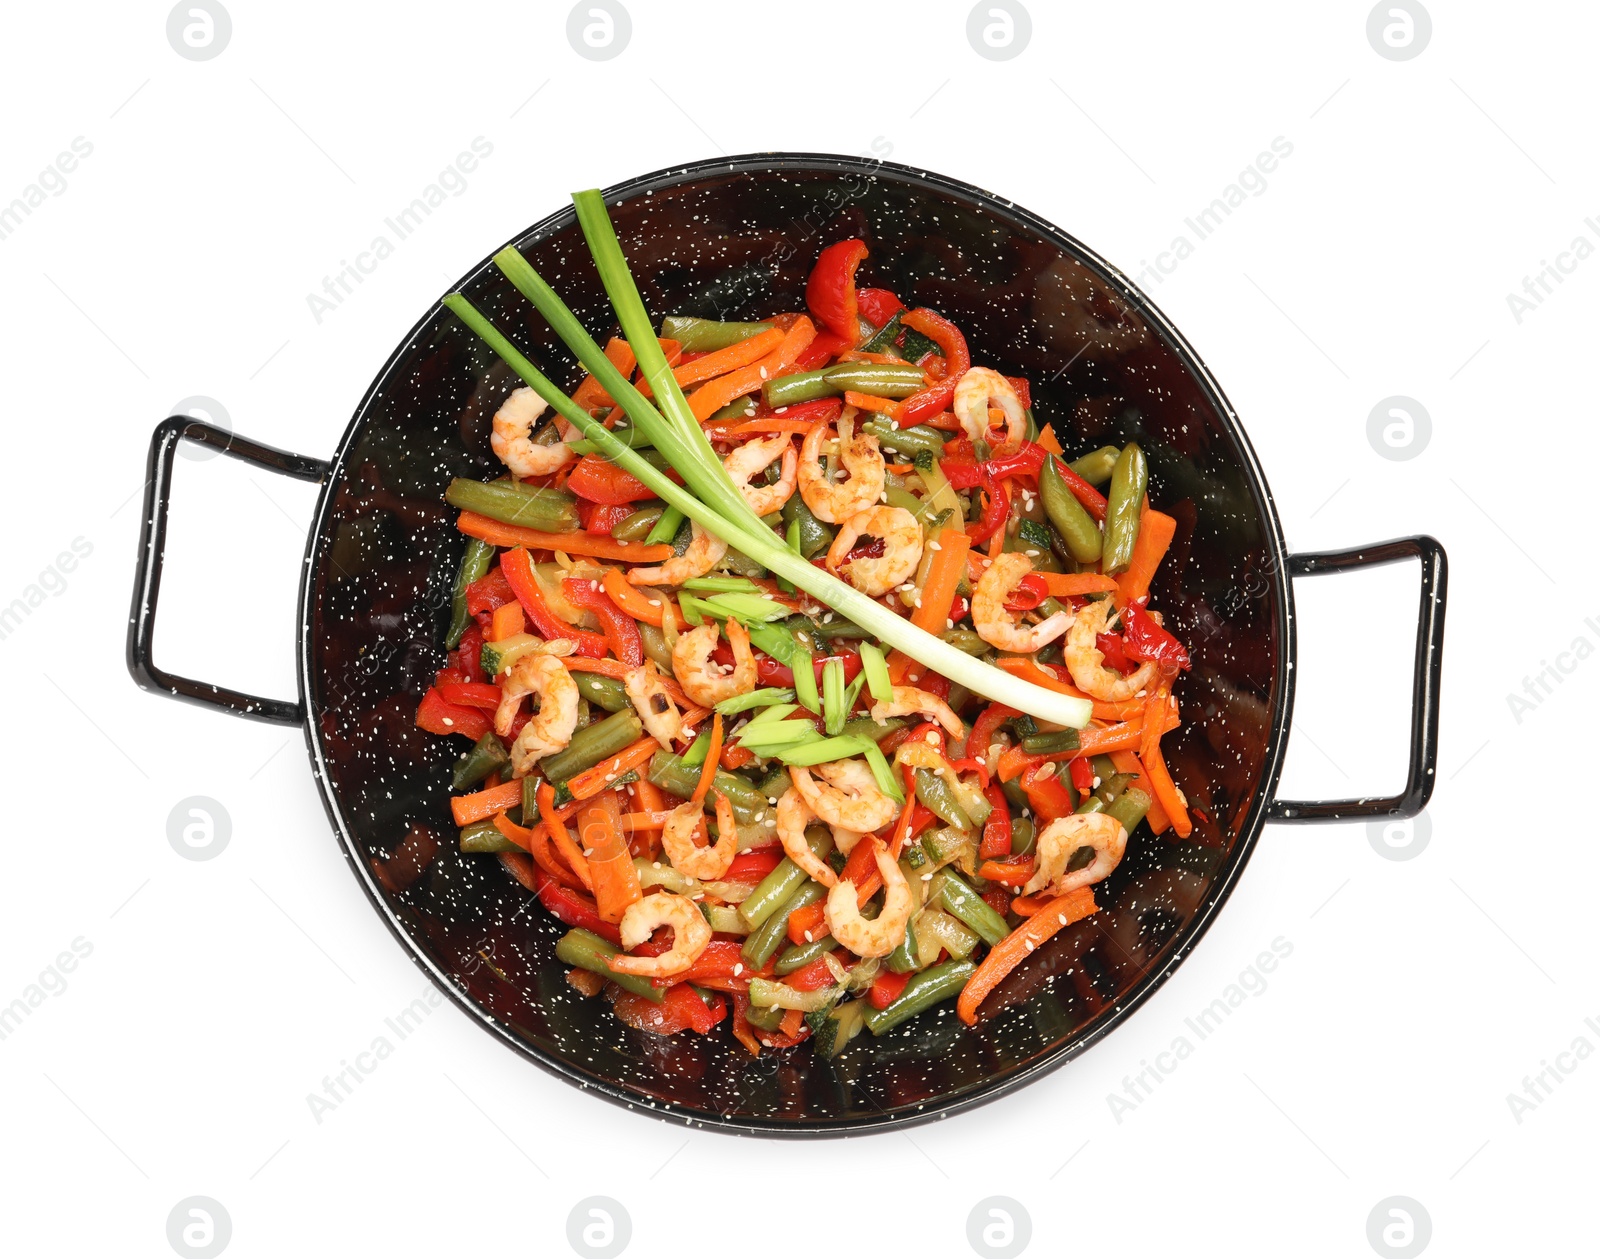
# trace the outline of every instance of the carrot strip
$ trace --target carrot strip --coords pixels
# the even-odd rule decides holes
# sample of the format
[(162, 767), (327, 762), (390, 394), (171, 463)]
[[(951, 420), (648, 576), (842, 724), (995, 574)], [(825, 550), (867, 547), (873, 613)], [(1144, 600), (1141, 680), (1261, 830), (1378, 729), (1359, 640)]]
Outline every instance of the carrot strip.
[(717, 425), (707, 426), (705, 431), (709, 440), (724, 440), (743, 435), (785, 432), (804, 435), (815, 425), (803, 420), (774, 416), (750, 420), (731, 426)]
[(631, 812), (622, 816), (622, 824), (630, 833), (644, 831), (661, 831), (672, 813), (669, 809), (659, 811), (649, 811)]
[(1141, 514), (1140, 528), (1128, 567), (1118, 579), (1117, 601), (1120, 606), (1148, 594), (1150, 583), (1175, 534), (1176, 522), (1174, 517), (1146, 507)]
[(1049, 453), (1060, 456), (1065, 453), (1052, 429), (1049, 425), (1045, 425), (1040, 428), (1037, 444), (1044, 448)]
[(647, 763), (660, 748), (660, 744), (651, 736), (645, 736), (612, 757), (573, 777), (568, 783), (568, 789), (574, 800), (587, 800), (603, 791), (622, 775)]
[(816, 336), (815, 328), (808, 316), (801, 316), (784, 336), (778, 348), (757, 362), (728, 373), (704, 384), (688, 397), (691, 410), (697, 420), (703, 423), (712, 414), (737, 398), (761, 388), (766, 381), (777, 377), (788, 369)]
[(1059, 598), (1116, 590), (1119, 586), (1116, 579), (1102, 574), (1094, 573), (1040, 573), (1049, 594)]
[(606, 592), (624, 613), (638, 621), (662, 627), (665, 616), (669, 613), (675, 617), (675, 624), (681, 617), (676, 604), (662, 596), (657, 596), (653, 602), (651, 597), (627, 581), (620, 569), (611, 568), (606, 571), (602, 583)]
[[(616, 404), (594, 375), (587, 375), (572, 395), (572, 400), (580, 407), (587, 411)], [(630, 375), (635, 365), (635, 355), (631, 346), (625, 339), (614, 337), (608, 341), (604, 352), (606, 357), (624, 378)]]
[(1155, 740), (1148, 756), (1142, 759), (1147, 774), (1154, 787), (1154, 799), (1164, 809), (1176, 834), (1181, 838), (1187, 838), (1193, 828), (1187, 807), (1166, 766), (1159, 747), (1159, 740)]
[(799, 1034), (803, 1018), (803, 1012), (797, 1009), (788, 1009), (778, 1027), (778, 1032), (786, 1038), (793, 1038)]
[(605, 535), (582, 533), (547, 533), (502, 523), (474, 513), (462, 511), (456, 525), (462, 533), (501, 547), (524, 547), (530, 550), (563, 551), (570, 554), (634, 563), (661, 562), (673, 555), (671, 546), (620, 542)]
[[(1026, 657), (1002, 657), (996, 660), (997, 665), (1013, 675), (1046, 689), (1077, 698), (1091, 698), (1074, 686), (1061, 680), (1052, 673)], [(1091, 699), (1094, 718), (1109, 721), (1128, 721), (1142, 718), (1146, 708), (1142, 701), (1111, 702)]]
[[(742, 341), (704, 355), (675, 369), (673, 375), (681, 388), (720, 376), (751, 364), (777, 349), (783, 341), (784, 333), (776, 328), (769, 328)], [(639, 390), (647, 399), (653, 395), (646, 379), (640, 383)]]
[[(937, 635), (944, 631), (960, 580), (966, 573), (970, 541), (963, 531), (945, 528), (937, 540), (938, 548), (930, 565), (921, 593), (921, 603), (914, 609), (910, 621), (919, 628)], [(891, 682), (896, 685), (903, 683), (909, 670), (916, 662), (909, 656), (897, 649), (892, 655), (889, 664)]]
[(597, 673), (618, 680), (624, 679), (629, 670), (628, 666), (622, 662), (614, 659), (596, 659), (588, 657), (569, 656), (558, 657), (569, 672), (586, 672)]
[(519, 601), (514, 600), (495, 608), (491, 616), (489, 640), (495, 642), (501, 641), (523, 632), (526, 624), (524, 612)]
[(895, 400), (848, 390), (844, 394), (844, 401), (846, 405), (854, 406), (861, 410), (883, 413), (892, 412), (898, 404)]
[(666, 795), (662, 789), (647, 778), (642, 777), (639, 781), (633, 785), (635, 799), (641, 810), (655, 813), (667, 811)]
[(899, 475), (907, 475), (916, 470), (915, 464), (887, 464), (885, 470), (887, 473)]
[(586, 805), (577, 816), (579, 833), (589, 853), (589, 864), (599, 916), (607, 922), (619, 922), (626, 908), (643, 897), (638, 875), (624, 837), (616, 796), (608, 793)]
[(475, 822), (485, 820), (521, 803), (522, 789), (520, 779), (500, 786), (470, 794), (452, 797), (451, 802), (452, 815), (457, 826), (463, 827)]
[(537, 790), (536, 797), (543, 822), (556, 849), (567, 864), (592, 893), (594, 889), (592, 873), (582, 850), (570, 835), (555, 805), (553, 787), (547, 782), (541, 782)]
[(1097, 909), (1091, 887), (1081, 887), (1051, 900), (992, 948), (962, 989), (957, 1002), (957, 1015), (970, 1026), (977, 1022), (977, 1010), (984, 998), (1018, 965), (1062, 928), (1095, 913)]
[(825, 919), (825, 902), (820, 901), (793, 911), (789, 916), (786, 930), (789, 940), (796, 945), (803, 945), (812, 942)]
[(1135, 774), (1133, 785), (1150, 796), (1152, 803), (1144, 818), (1154, 835), (1160, 835), (1170, 828), (1171, 823), (1167, 812), (1157, 796), (1153, 782), (1138, 755), (1131, 751), (1121, 750), (1109, 754), (1114, 766), (1119, 773)]
[(693, 803), (700, 803), (705, 800), (718, 769), (723, 741), (723, 723), (721, 714), (717, 712), (714, 716), (709, 745), (696, 789), (692, 797)]
[(504, 813), (494, 815), (494, 826), (510, 841), (531, 852), (533, 848), (532, 832), (530, 828), (522, 827), (510, 822), (508, 815)]

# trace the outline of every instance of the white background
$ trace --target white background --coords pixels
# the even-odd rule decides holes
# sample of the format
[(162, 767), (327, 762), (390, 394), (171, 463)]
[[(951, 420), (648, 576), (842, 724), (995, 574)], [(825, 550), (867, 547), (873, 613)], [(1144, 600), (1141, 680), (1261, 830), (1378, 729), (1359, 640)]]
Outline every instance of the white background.
[[(172, 1205), (195, 1193), (220, 1201), (234, 1222), (229, 1254), (566, 1253), (567, 1212), (592, 1193), (617, 1198), (633, 1219), (632, 1254), (877, 1241), (964, 1256), (968, 1211), (991, 1193), (1015, 1198), (1032, 1219), (1032, 1253), (1368, 1254), (1368, 1212), (1392, 1194), (1424, 1205), (1437, 1254), (1553, 1253), (1590, 1197), (1600, 1061), (1575, 1059), (1554, 1096), (1516, 1120), (1506, 1097), (1597, 1023), (1592, 713), (1600, 665), (1587, 660), (1519, 721), (1506, 696), (1580, 637), (1597, 645), (1591, 370), (1600, 261), (1586, 261), (1519, 325), (1505, 299), (1600, 214), (1593, 130), (1593, 6), (1432, 3), (1432, 42), (1415, 60), (1387, 61), (1367, 43), (1365, 3), (1033, 4), (1031, 43), (1014, 61), (985, 61), (967, 43), (965, 3), (632, 4), (632, 43), (613, 61), (583, 60), (566, 42), (566, 4), (346, 5), (230, 0), (232, 38), (218, 58), (194, 63), (168, 46), (163, 4), (9, 5), (0, 55), (0, 206), (82, 135), (94, 151), (0, 246), (8, 482), (0, 603), (23, 597), (77, 537), (93, 551), (5, 640), (7, 881), (0, 931), (0, 1005), (21, 994), (79, 936), (93, 951), (0, 1047), (0, 1197), (7, 1254), (163, 1255)], [(305, 1099), (427, 986), (367, 904), (335, 847), (296, 734), (139, 694), (121, 664), (147, 435), (179, 398), (216, 397), (240, 433), (325, 458), (378, 364), (452, 279), (567, 195), (676, 162), (761, 149), (878, 152), (993, 189), (1054, 221), (1134, 275), (1279, 135), (1294, 148), (1256, 195), (1150, 293), (1207, 359), (1249, 429), (1295, 549), (1332, 548), (1426, 530), (1449, 548), (1451, 588), (1439, 778), (1427, 848), (1408, 862), (1376, 853), (1364, 825), (1268, 828), (1224, 915), (1168, 984), (1108, 1041), (1040, 1083), (958, 1119), (864, 1140), (778, 1144), (685, 1130), (617, 1110), (537, 1071), (444, 1006), (320, 1125)], [(217, 461), (180, 461), (158, 655), (169, 669), (290, 696), (293, 597), (314, 489)], [(1300, 584), (1302, 689), (1284, 791), (1308, 797), (1393, 789), (1401, 778), (1416, 570), (1400, 568)], [(306, 299), (478, 135), (495, 146), (467, 185), (319, 324)], [(1279, 936), (1294, 949), (1268, 983), (1120, 1123), (1107, 1100)], [(1409, 462), (1382, 458), (1367, 441), (1368, 411), (1390, 394), (1417, 398), (1433, 418), (1431, 443)], [(233, 835), (215, 861), (186, 861), (167, 842), (168, 813), (194, 794), (223, 804)]]

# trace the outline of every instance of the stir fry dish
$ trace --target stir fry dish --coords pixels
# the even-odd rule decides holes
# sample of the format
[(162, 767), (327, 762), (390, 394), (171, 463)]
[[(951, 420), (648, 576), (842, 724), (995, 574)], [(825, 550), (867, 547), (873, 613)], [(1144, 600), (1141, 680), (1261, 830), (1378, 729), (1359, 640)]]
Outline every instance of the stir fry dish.
[(1148, 596), (1176, 523), (1148, 503), (1146, 460), (1136, 443), (1069, 456), (1032, 418), (1028, 382), (976, 362), (962, 331), (941, 314), (855, 282), (867, 245), (844, 239), (821, 250), (799, 310), (747, 323), (647, 316), (598, 192), (573, 198), (622, 331), (602, 348), (515, 248), (495, 260), (587, 370), (569, 395), (553, 384), (460, 293), (444, 303), (524, 380), (495, 412), (490, 443), (506, 474), (487, 483), (457, 478), (445, 491), (466, 544), (453, 592), (447, 661), (416, 712), (421, 729), (471, 743), (454, 763), (451, 806), (462, 852), (494, 854), (568, 930), (555, 949), (573, 987), (644, 1032), (732, 1034), (753, 1054), (810, 1040), (825, 1057), (948, 1001), (972, 1025), (986, 994), (1057, 931), (1096, 912), (1094, 887), (1117, 867), (1136, 829), (1189, 835), (1190, 810), (1164, 765), (1160, 739), (1181, 722), (1173, 685), (1191, 662)]

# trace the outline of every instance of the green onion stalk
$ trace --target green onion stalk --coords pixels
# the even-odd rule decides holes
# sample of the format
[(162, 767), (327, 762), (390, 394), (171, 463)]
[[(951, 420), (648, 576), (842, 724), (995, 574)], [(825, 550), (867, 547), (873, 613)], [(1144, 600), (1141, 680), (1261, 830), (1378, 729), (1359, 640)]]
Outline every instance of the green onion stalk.
[(815, 597), (878, 640), (904, 652), (924, 666), (989, 699), (1062, 726), (1083, 727), (1091, 717), (1090, 702), (1049, 691), (971, 657), (798, 556), (758, 518), (728, 476), (665, 360), (598, 190), (573, 194), (579, 221), (616, 314), (660, 409), (649, 401), (613, 366), (573, 313), (513, 246), (495, 255), (496, 266), (531, 301), (580, 361), (624, 410), (635, 427), (685, 480), (680, 487), (578, 406), (527, 359), (460, 292), (447, 296), (443, 302), (543, 399), (584, 434), (599, 454), (640, 480), (669, 505), (750, 558)]

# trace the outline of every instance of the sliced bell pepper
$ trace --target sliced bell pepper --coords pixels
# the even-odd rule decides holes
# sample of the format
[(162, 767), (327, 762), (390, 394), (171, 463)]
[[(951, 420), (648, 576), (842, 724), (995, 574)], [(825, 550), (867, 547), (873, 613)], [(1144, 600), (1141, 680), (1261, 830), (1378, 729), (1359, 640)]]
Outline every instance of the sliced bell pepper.
[(855, 271), (868, 254), (867, 246), (860, 239), (850, 238), (830, 245), (822, 250), (807, 282), (806, 299), (807, 307), (820, 323), (853, 346), (860, 337)]
[(1007, 597), (1004, 603), (1006, 610), (1014, 613), (1030, 611), (1038, 607), (1050, 595), (1043, 573), (1029, 572), (1018, 583)]
[(903, 324), (928, 337), (941, 347), (945, 361), (945, 374), (937, 383), (903, 400), (893, 414), (898, 427), (909, 427), (920, 423), (948, 409), (952, 401), (955, 385), (971, 365), (970, 355), (965, 338), (953, 323), (928, 308), (918, 308), (900, 317)]
[(858, 314), (874, 327), (880, 329), (905, 307), (898, 297), (888, 290), (876, 288), (866, 288), (857, 290)]
[(458, 706), (492, 710), (498, 707), (502, 695), (501, 688), (488, 683), (470, 682), (438, 682), (435, 688), (447, 703)]
[(538, 882), (538, 898), (547, 911), (566, 925), (586, 929), (620, 947), (620, 932), (617, 926), (601, 918), (592, 899), (580, 892), (564, 886), (542, 868), (535, 871), (535, 878)]
[(584, 532), (609, 537), (617, 524), (634, 513), (634, 505), (629, 503), (617, 504), (602, 504), (580, 499), (578, 503), (578, 512), (581, 526)]
[[(1036, 817), (1049, 822), (1075, 812), (1076, 804), (1071, 793), (1061, 781), (1051, 761), (1026, 768), (1020, 777), (1020, 784)], [(1009, 834), (1006, 841), (1009, 852)]]
[(1141, 661), (1154, 661), (1164, 666), (1172, 666), (1177, 670), (1188, 670), (1191, 666), (1190, 656), (1183, 644), (1152, 617), (1145, 608), (1146, 598), (1125, 604), (1122, 612), (1123, 626), (1122, 636), (1125, 653), (1128, 658)]
[(415, 721), (419, 728), (437, 735), (461, 734), (475, 742), (491, 729), (491, 719), (479, 708), (458, 706), (445, 700), (437, 687), (430, 687), (419, 704)]
[(941, 469), (954, 488), (960, 490), (974, 488), (981, 484), (984, 469), (1001, 479), (1018, 475), (1037, 475), (1047, 454), (1043, 447), (1034, 442), (1024, 442), (1020, 449), (1013, 453), (986, 460), (980, 464), (969, 456), (945, 458), (940, 461)]
[(619, 994), (613, 1006), (616, 1016), (628, 1025), (642, 1031), (671, 1036), (686, 1029), (704, 1035), (723, 1020), (728, 1011), (727, 1002), (719, 995), (709, 1005), (689, 984), (679, 983), (669, 987), (660, 1002), (626, 991)]
[(996, 734), (1001, 724), (1020, 714), (1017, 710), (998, 703), (990, 703), (973, 723), (967, 742), (968, 751), (977, 756), (986, 757), (990, 746), (994, 742)]
[(503, 571), (497, 566), (489, 571), (485, 576), (469, 584), (465, 592), (467, 611), (474, 615), (483, 612), (488, 612), (504, 604), (514, 601), (516, 597)]
[(643, 640), (636, 621), (621, 610), (610, 596), (593, 579), (569, 578), (563, 581), (563, 592), (571, 603), (594, 613), (604, 629), (606, 641), (615, 657), (630, 669), (642, 666), (644, 662)]
[(879, 971), (868, 991), (868, 1000), (875, 1010), (885, 1010), (902, 992), (912, 977), (912, 972), (897, 973), (884, 969)]
[(605, 636), (576, 628), (557, 617), (548, 607), (534, 575), (531, 557), (524, 548), (517, 547), (502, 555), (501, 568), (529, 619), (546, 640), (564, 638), (575, 642), (575, 654), (600, 659), (608, 655), (609, 645)]
[(986, 466), (981, 471), (981, 480), (986, 496), (985, 506), (978, 521), (969, 523), (964, 527), (970, 542), (974, 544), (986, 542), (1004, 527), (1010, 508), (1009, 498), (1002, 484)]
[(983, 859), (1000, 858), (1008, 855), (1011, 850), (1011, 822), (1009, 805), (1003, 790), (999, 784), (990, 784), (984, 793), (993, 809), (984, 825), (978, 855)]
[(583, 499), (602, 504), (623, 504), (657, 497), (655, 492), (631, 474), (598, 455), (588, 454), (578, 460), (567, 479), (566, 488)]
[(1119, 634), (1097, 634), (1096, 639), (1096, 646), (1103, 656), (1105, 665), (1123, 674), (1131, 673), (1137, 668), (1126, 651), (1124, 637)]
[(748, 850), (737, 854), (722, 877), (724, 883), (759, 883), (779, 864), (783, 856), (782, 850), (775, 846)]
[(1074, 786), (1081, 795), (1087, 795), (1093, 790), (1095, 774), (1092, 765), (1087, 757), (1078, 756), (1069, 762), (1069, 770)]
[(856, 339), (848, 338), (830, 330), (823, 330), (796, 359), (793, 365), (796, 370), (803, 371), (812, 370), (826, 364), (838, 355), (852, 348), (856, 343)]

